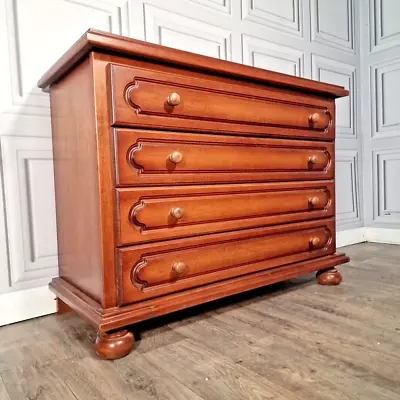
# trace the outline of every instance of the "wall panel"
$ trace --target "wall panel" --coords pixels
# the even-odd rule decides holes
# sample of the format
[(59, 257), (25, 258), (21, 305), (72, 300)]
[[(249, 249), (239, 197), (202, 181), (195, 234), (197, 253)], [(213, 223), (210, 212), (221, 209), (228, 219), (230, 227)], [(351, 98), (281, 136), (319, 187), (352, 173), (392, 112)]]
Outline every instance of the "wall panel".
[(313, 41), (340, 49), (348, 52), (355, 53), (355, 28), (354, 15), (355, 13), (354, 0), (311, 0), (311, 33)]
[[(359, 126), (359, 102), (355, 95), (359, 85), (358, 75), (360, 59), (355, 19), (359, 9), (359, 0), (176, 0), (168, 2), (164, 0), (0, 0), (0, 88), (0, 134), (2, 175), (0, 179), (0, 294), (45, 285), (57, 272), (57, 256), (51, 145), (51, 134), (48, 96), (36, 88), (36, 82), (49, 66), (89, 27), (126, 35), (151, 42), (285, 73), (343, 85), (351, 90), (351, 98), (338, 100), (337, 107), (338, 144), (337, 148), (338, 206), (338, 229), (348, 229), (362, 225), (360, 182), (358, 170), (361, 155)], [(391, 13), (397, 10), (397, 5), (389, 0), (381, 0), (383, 4), (382, 19), (382, 33), (374, 36), (374, 47), (394, 46), (398, 39)], [(382, 77), (381, 101), (392, 98), (397, 74), (397, 64), (377, 64), (377, 74)], [(377, 135), (391, 135), (398, 126), (397, 114), (388, 107), (379, 117)], [(385, 188), (390, 198), (385, 209), (397, 210), (390, 189)], [(393, 170), (397, 165), (395, 160), (386, 160), (386, 168)], [(388, 173), (386, 186), (390, 186), (394, 176)], [(36, 307), (31, 314), (37, 316), (39, 311)], [(14, 315), (30, 315), (24, 311)], [(44, 307), (43, 313), (52, 308)]]
[(9, 246), (9, 282), (11, 287), (15, 289), (27, 288), (48, 281), (48, 277), (57, 275), (57, 242), (55, 213), (54, 184), (51, 142), (50, 138), (38, 138), (12, 137), (2, 136), (1, 141), (4, 180), (5, 205), (7, 225), (7, 234)]

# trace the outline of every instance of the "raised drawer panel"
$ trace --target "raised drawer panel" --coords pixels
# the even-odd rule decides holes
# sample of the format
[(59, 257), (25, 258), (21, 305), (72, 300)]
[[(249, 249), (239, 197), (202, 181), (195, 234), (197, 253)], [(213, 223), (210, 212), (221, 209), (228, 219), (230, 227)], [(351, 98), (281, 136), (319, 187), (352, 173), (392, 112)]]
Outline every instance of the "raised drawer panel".
[(243, 184), (233, 185), (141, 188), (117, 189), (117, 196), (119, 215), (119, 245), (123, 245), (225, 231), (274, 224), (315, 219), (332, 216), (334, 211), (334, 193), (333, 182), (321, 182), (300, 183)]
[(134, 67), (128, 67), (110, 64), (109, 69), (112, 95), (112, 124), (119, 126), (153, 126), (186, 130), (220, 131), (243, 135), (255, 133), (262, 135), (284, 137), (305, 137), (323, 140), (333, 140), (334, 103), (326, 100), (304, 96), (300, 99), (298, 95), (260, 87), (251, 89), (243, 85), (239, 86), (233, 80), (226, 83), (206, 79), (190, 78), (183, 75), (161, 72)]
[(334, 253), (335, 246), (334, 241), (335, 230), (333, 219), (320, 221), (308, 222), (272, 227), (251, 229), (187, 239), (183, 242), (176, 240), (132, 247), (123, 248), (118, 251), (121, 271), (121, 281), (120, 304), (125, 304), (200, 285), (283, 265), (323, 256)]
[(208, 183), (306, 180), (333, 179), (334, 143), (256, 138), (223, 137), (215, 135), (136, 130), (114, 129), (116, 148), (117, 172), (116, 185), (175, 184), (194, 183)]

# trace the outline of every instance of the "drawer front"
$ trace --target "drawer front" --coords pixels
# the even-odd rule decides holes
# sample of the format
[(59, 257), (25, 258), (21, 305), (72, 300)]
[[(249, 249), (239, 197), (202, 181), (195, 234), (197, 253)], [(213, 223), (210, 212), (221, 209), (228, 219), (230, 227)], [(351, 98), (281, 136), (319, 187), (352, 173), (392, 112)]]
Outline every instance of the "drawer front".
[(332, 179), (334, 170), (334, 144), (327, 142), (317, 142), (255, 138), (224, 137), (213, 135), (136, 130), (114, 129), (116, 148), (117, 172), (117, 185), (179, 184), (186, 183), (201, 183), (248, 182), (267, 181)]
[(124, 248), (118, 250), (121, 273), (121, 281), (120, 304), (125, 304), (229, 278), (275, 267), (331, 254), (335, 252), (334, 229), (334, 219), (312, 222), (307, 222), (273, 227), (252, 229), (181, 240), (177, 240)]
[(288, 92), (268, 90), (262, 87), (254, 88), (239, 85), (236, 80), (225, 83), (170, 73), (165, 73), (133, 67), (116, 66), (111, 64), (109, 68), (112, 96), (112, 125), (129, 125), (169, 127), (180, 129), (225, 131), (239, 134), (256, 133), (268, 135), (294, 137), (310, 137), (324, 140), (333, 139), (334, 132), (332, 124), (334, 109), (334, 102)]
[(274, 224), (323, 218), (333, 216), (334, 208), (334, 186), (332, 182), (314, 182), (308, 183), (301, 182), (283, 184), (279, 183), (265, 184), (213, 185), (203, 186), (117, 189), (117, 193), (119, 216), (119, 245), (122, 245), (210, 233)]

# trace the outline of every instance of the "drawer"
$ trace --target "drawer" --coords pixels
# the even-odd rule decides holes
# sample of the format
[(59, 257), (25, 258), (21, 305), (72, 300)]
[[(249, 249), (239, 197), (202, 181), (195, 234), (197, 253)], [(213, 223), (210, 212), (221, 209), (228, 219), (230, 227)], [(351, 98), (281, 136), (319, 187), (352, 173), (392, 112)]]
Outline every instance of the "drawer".
[(140, 185), (243, 182), (333, 179), (334, 169), (334, 143), (322, 142), (226, 136), (200, 134), (121, 129), (114, 129), (117, 168), (116, 185)]
[(292, 137), (305, 137), (323, 140), (332, 140), (334, 136), (333, 122), (334, 118), (334, 100), (328, 100), (299, 93), (268, 88), (261, 85), (254, 87), (239, 84), (232, 79), (225, 82), (201, 78), (158, 71), (110, 64), (109, 69), (111, 87), (112, 125), (172, 128), (179, 130), (193, 130), (227, 132), (242, 135), (256, 133), (260, 135)]
[(183, 240), (174, 240), (122, 248), (118, 250), (121, 280), (119, 301), (120, 305), (138, 301), (233, 277), (292, 263), (306, 260), (335, 253), (335, 228), (333, 219), (326, 220), (244, 230), (196, 237)]
[(119, 231), (118, 236), (118, 245), (122, 245), (232, 230), (267, 225), (323, 218), (333, 216), (334, 210), (334, 186), (332, 182), (323, 181), (307, 183), (302, 182), (294, 183), (247, 184), (194, 186), (117, 189)]

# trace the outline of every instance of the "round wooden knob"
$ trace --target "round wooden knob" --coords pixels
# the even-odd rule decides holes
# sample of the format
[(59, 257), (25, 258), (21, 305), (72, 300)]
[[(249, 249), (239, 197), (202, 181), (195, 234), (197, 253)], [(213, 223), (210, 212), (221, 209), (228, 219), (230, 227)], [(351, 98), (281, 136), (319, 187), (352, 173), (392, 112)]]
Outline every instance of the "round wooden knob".
[(320, 243), (320, 239), (318, 237), (314, 237), (310, 239), (310, 244), (313, 248), (318, 247)]
[(170, 106), (174, 106), (174, 107), (180, 104), (180, 95), (178, 93), (174, 92), (167, 97), (167, 102)]
[(317, 197), (313, 197), (309, 198), (309, 204), (312, 206), (316, 206), (320, 203), (320, 199)]
[(172, 162), (176, 164), (180, 163), (182, 161), (183, 157), (182, 153), (178, 152), (180, 151), (175, 151), (170, 154), (169, 153), (168, 159)]
[(309, 121), (314, 124), (319, 122), (320, 118), (320, 114), (318, 113), (314, 113), (309, 116)]
[(308, 163), (310, 164), (314, 164), (312, 165), (316, 164), (317, 160), (317, 156), (313, 155), (314, 156), (310, 156), (308, 159)]
[(183, 218), (184, 214), (184, 212), (182, 208), (177, 207), (170, 210), (170, 215), (173, 217), (177, 219), (179, 219)]
[(172, 265), (172, 269), (176, 274), (181, 275), (185, 273), (187, 268), (185, 263), (183, 262), (176, 262)]

